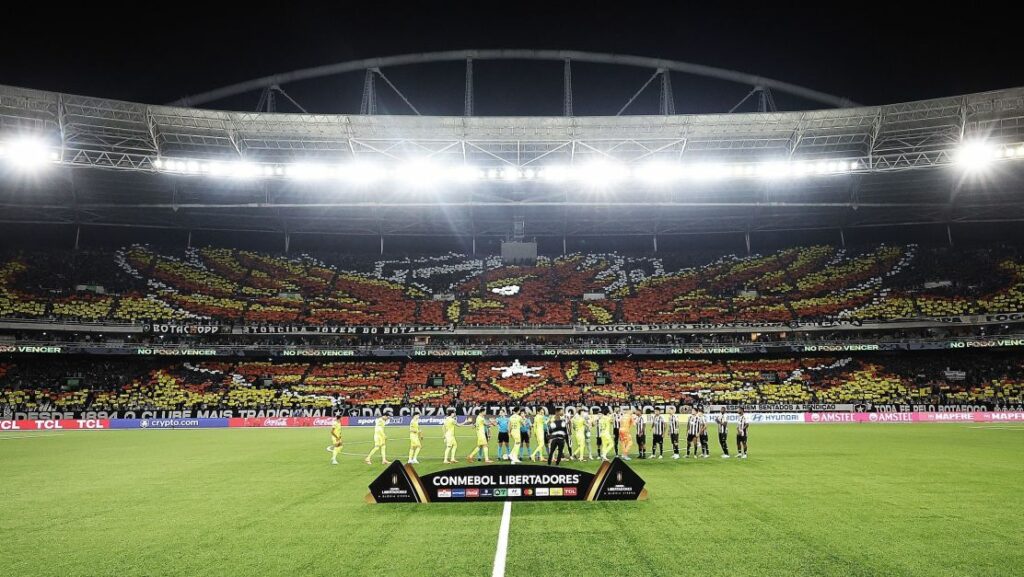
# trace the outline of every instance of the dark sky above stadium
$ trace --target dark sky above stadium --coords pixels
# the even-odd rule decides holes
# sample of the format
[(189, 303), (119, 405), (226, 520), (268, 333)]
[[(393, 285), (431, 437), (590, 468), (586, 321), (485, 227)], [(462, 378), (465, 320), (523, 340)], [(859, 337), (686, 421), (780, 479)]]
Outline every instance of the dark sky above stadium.
[[(0, 61), (0, 83), (159, 104), (234, 82), (298, 68), (375, 56), (467, 48), (535, 48), (572, 49), (662, 57), (739, 70), (792, 82), (868, 104), (888, 103), (1024, 85), (1024, 69), (1016, 63), (1020, 48), (1013, 17), (998, 10), (974, 10), (974, 4), (948, 10), (939, 3), (917, 6), (894, 2), (873, 6), (854, 3), (761, 3), (747, 8), (728, 3), (561, 2), (531, 3), (372, 1), (240, 6), (222, 9), (206, 4), (101, 4), (88, 13), (52, 6), (6, 8), (5, 44), (9, 51)], [(489, 62), (476, 65), (476, 98), (478, 114), (560, 114), (561, 69), (558, 63)], [(462, 64), (452, 63), (384, 71), (424, 114), (462, 114)], [(578, 65), (574, 77), (576, 114), (614, 113), (649, 76), (649, 70)], [(354, 74), (285, 86), (286, 90), (311, 111), (358, 112), (363, 76)], [(678, 112), (726, 111), (749, 91), (749, 87), (679, 75), (672, 76)], [(216, 103), (220, 108), (255, 109), (258, 92)], [(657, 92), (650, 89), (629, 112), (656, 112)], [(382, 112), (408, 113), (399, 100), (382, 88)], [(780, 109), (809, 106), (778, 94)]]

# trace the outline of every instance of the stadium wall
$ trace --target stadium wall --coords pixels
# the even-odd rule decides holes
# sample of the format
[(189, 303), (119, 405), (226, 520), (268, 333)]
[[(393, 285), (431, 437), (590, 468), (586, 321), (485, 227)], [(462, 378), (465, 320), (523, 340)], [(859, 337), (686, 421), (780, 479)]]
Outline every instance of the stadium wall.
[[(0, 420), (0, 432), (22, 431), (159, 429), (256, 428), (326, 427), (332, 424), (333, 419), (329, 417), (262, 417), (254, 418), (211, 419), (207, 418), (159, 419), (69, 419), (39, 420)], [(855, 413), (833, 412), (795, 413), (749, 413), (750, 422), (756, 424), (780, 424), (893, 423), (1024, 423), (1024, 411), (994, 411), (990, 412), (917, 412), (895, 413)], [(375, 417), (342, 417), (342, 425), (350, 427), (367, 427), (374, 426)], [(389, 422), (389, 426), (400, 427), (409, 425), (410, 417), (395, 417)], [(441, 425), (442, 417), (423, 417), (420, 424), (426, 426), (436, 426)], [(728, 420), (735, 423), (737, 416), (731, 413)]]

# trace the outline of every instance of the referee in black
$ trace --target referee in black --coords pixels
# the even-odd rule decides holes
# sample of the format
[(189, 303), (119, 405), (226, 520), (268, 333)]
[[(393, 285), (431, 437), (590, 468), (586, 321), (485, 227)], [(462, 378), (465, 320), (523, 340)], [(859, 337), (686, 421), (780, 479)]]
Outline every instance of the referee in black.
[(665, 422), (661, 412), (660, 408), (655, 408), (652, 423), (652, 433), (651, 458), (654, 458), (656, 449), (658, 452), (657, 459), (663, 459), (663, 435)]
[(559, 465), (563, 457), (568, 434), (567, 423), (564, 417), (564, 413), (562, 408), (558, 408), (548, 425), (548, 436), (550, 443), (548, 453), (548, 465), (552, 465), (552, 458), (556, 450), (558, 451), (558, 456), (555, 462), (555, 466)]

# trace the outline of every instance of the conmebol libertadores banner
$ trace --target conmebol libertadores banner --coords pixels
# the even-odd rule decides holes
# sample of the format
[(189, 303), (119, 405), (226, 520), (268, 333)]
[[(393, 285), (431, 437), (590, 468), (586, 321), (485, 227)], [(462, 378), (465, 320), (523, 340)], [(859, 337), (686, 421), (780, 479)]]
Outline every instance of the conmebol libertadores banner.
[(635, 500), (647, 498), (644, 480), (621, 460), (617, 458), (610, 462), (603, 462), (596, 473), (567, 468), (532, 464), (509, 465), (505, 464), (474, 466), (442, 470), (420, 477), (411, 465), (394, 462), (370, 484), (366, 501), (373, 503), (415, 503), (503, 501), (570, 501)]

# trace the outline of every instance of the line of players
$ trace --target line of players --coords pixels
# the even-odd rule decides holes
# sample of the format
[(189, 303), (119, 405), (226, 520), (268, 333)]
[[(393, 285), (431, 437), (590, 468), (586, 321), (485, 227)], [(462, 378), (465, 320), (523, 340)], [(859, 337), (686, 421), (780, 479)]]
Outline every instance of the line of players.
[[(610, 453), (631, 461), (630, 453), (635, 443), (639, 459), (663, 459), (666, 432), (672, 447), (672, 459), (680, 459), (679, 430), (686, 430), (686, 451), (682, 458), (689, 458), (692, 450), (694, 458), (709, 458), (708, 428), (709, 420), (700, 407), (693, 406), (689, 413), (677, 413), (672, 406), (665, 414), (659, 409), (644, 413), (632, 408), (589, 412), (584, 408), (577, 409), (572, 418), (567, 418), (562, 407), (551, 414), (543, 407), (531, 411), (523, 407), (508, 412), (503, 408), (496, 417), (488, 418), (483, 410), (477, 410), (472, 419), (459, 423), (454, 409), (449, 409), (442, 425), (445, 447), (443, 462), (448, 465), (458, 462), (455, 430), (459, 425), (476, 429), (476, 444), (466, 460), (471, 463), (481, 458), (486, 463), (494, 462), (489, 458), (490, 428), (497, 428), (498, 459), (518, 463), (526, 459), (559, 464), (567, 452), (569, 460), (585, 461), (597, 458), (608, 461)], [(386, 449), (388, 416), (376, 418), (374, 429), (374, 446), (363, 461), (369, 465), (375, 453), (380, 452), (383, 465), (388, 463)], [(419, 422), (420, 414), (415, 412), (409, 424), (410, 445), (408, 462), (416, 464), (423, 445), (423, 435)], [(735, 438), (738, 458), (747, 459), (747, 437), (750, 422), (740, 407), (737, 418)], [(724, 409), (712, 419), (717, 428), (723, 458), (729, 458), (728, 436), (729, 422)], [(337, 417), (331, 430), (332, 444), (326, 448), (332, 455), (331, 464), (337, 464), (337, 456), (343, 446), (341, 436), (341, 418)], [(647, 443), (649, 430), (651, 434), (650, 452)], [(532, 440), (541, 441), (531, 450)]]

